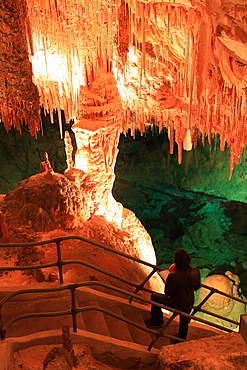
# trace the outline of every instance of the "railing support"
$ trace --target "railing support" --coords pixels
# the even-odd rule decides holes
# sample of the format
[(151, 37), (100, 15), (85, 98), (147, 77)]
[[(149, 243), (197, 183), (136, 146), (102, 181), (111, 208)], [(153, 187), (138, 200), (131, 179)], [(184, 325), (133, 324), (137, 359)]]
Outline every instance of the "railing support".
[[(175, 318), (177, 315), (177, 313), (173, 313), (172, 315), (162, 327), (160, 331), (156, 334), (154, 338), (150, 343), (148, 347), (148, 351), (150, 351), (155, 343), (163, 334), (163, 333), (165, 330)], [(181, 340), (179, 337), (178, 340)]]
[(77, 317), (76, 300), (76, 290), (77, 284), (74, 284), (69, 286), (71, 293), (71, 307), (72, 305), (71, 311), (73, 327), (73, 331), (76, 332), (77, 332)]
[(3, 331), (3, 327), (2, 312), (2, 307), (0, 307), (0, 335), (1, 339), (5, 339), (5, 333)]
[(63, 263), (62, 259), (61, 252), (60, 240), (58, 240), (56, 241), (57, 255), (57, 264), (59, 272), (59, 278), (60, 284), (63, 284), (64, 280), (63, 279), (63, 273), (62, 269)]
[[(135, 290), (134, 294), (136, 294), (141, 290), (142, 290), (144, 286), (147, 282), (154, 274), (155, 272), (156, 274), (157, 269), (154, 267), (152, 271), (147, 276), (142, 283), (137, 286)], [(129, 300), (129, 303), (132, 303), (133, 299), (133, 298), (132, 296)]]

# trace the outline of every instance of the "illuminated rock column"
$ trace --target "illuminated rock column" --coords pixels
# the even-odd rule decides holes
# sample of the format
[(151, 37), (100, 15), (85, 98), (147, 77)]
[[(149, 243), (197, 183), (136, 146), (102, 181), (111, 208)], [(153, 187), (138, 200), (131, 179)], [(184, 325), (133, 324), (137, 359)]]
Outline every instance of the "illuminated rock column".
[[(150, 236), (132, 211), (124, 208), (121, 203), (117, 202), (112, 195), (112, 189), (115, 178), (114, 169), (118, 151), (119, 136), (122, 131), (123, 113), (118, 91), (112, 74), (105, 73), (101, 70), (97, 75), (94, 82), (90, 88), (83, 88), (81, 94), (80, 119), (72, 127), (76, 140), (76, 150), (74, 167), (67, 170), (64, 175), (74, 180), (79, 187), (85, 201), (84, 208), (84, 214), (89, 219), (92, 215), (102, 216), (109, 222), (115, 225), (116, 228), (126, 232), (126, 239), (129, 250), (125, 249), (121, 251), (156, 265), (156, 258), (152, 243)], [(162, 290), (163, 288), (159, 278), (153, 278), (151, 284), (154, 289), (158, 290)], [(150, 269), (144, 266), (145, 273), (149, 273)]]
[[(81, 178), (80, 188), (85, 200), (84, 213), (89, 217), (93, 215), (98, 215), (102, 216), (109, 222), (114, 224), (117, 228), (126, 232), (126, 243), (120, 245), (125, 248), (120, 251), (149, 262), (156, 265), (156, 258), (152, 243), (151, 238), (139, 220), (133, 212), (123, 207), (121, 203), (117, 202), (112, 195), (112, 189), (115, 178), (114, 167), (118, 150), (117, 147), (120, 133), (118, 124), (101, 127), (95, 127), (95, 131), (86, 127), (86, 121), (80, 121), (73, 128), (76, 137), (77, 147), (75, 162), (75, 167), (70, 172), (74, 173), (76, 179)], [(151, 287), (156, 290), (162, 291), (163, 287), (159, 278), (154, 277), (151, 282)], [(149, 273), (150, 269), (144, 266), (145, 274)]]
[(119, 125), (115, 124), (109, 125), (102, 127), (98, 124), (84, 120), (82, 120), (72, 127), (76, 137), (77, 148), (74, 168), (78, 172), (83, 171), (85, 176), (81, 185), (81, 190), (87, 200), (88, 210), (88, 215), (94, 214), (104, 216), (108, 222), (114, 222), (120, 227), (121, 221), (122, 206), (116, 202), (112, 195), (112, 189), (115, 178), (114, 169), (117, 153), (117, 147), (120, 133), (119, 129)]

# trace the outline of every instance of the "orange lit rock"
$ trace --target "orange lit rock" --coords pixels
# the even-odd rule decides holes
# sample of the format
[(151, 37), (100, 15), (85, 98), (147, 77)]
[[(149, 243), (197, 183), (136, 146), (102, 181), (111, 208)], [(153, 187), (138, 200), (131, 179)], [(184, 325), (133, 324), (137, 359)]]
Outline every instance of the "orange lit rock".
[[(94, 201), (99, 199), (93, 195), (97, 192), (97, 186), (101, 183), (94, 182), (95, 187), (91, 193), (92, 182), (88, 182), (89, 189), (80, 187), (79, 181), (70, 180), (64, 176), (56, 173), (52, 174), (40, 173), (22, 181), (16, 189), (6, 195), (4, 203), (8, 210), (8, 218), (11, 222), (11, 234), (15, 235), (14, 231), (19, 233), (17, 237), (12, 236), (11, 242), (21, 242), (20, 234), (27, 237), (23, 241), (46, 240), (67, 235), (78, 235), (132, 256), (146, 261), (155, 264), (156, 259), (150, 236), (132, 211), (127, 210), (112, 198), (112, 206), (111, 221), (107, 221), (107, 208), (98, 208)], [(135, 282), (141, 283), (150, 271), (148, 268), (116, 256), (101, 249), (80, 241), (73, 240), (63, 243), (62, 256), (66, 259), (85, 260), (89, 263), (95, 264), (107, 271), (114, 273), (123, 278), (130, 278)], [(109, 283), (109, 279), (100, 273), (94, 272), (88, 268), (72, 264), (64, 269), (66, 284), (86, 280), (99, 280)], [(19, 258), (22, 262), (27, 258), (25, 265), (29, 264), (28, 260), (34, 259), (36, 264), (41, 261), (48, 263), (54, 261), (56, 252), (54, 248), (44, 246), (41, 250), (30, 250), (31, 255), (24, 250), (20, 254)], [(156, 275), (146, 286), (158, 291), (162, 291), (163, 285)], [(58, 269), (41, 270), (49, 283)], [(126, 285), (120, 283), (116, 286), (126, 289)], [(104, 215), (99, 215), (101, 210)]]
[[(112, 189), (115, 178), (114, 169), (116, 159), (118, 151), (117, 147), (121, 130), (121, 123), (123, 119), (123, 112), (119, 94), (112, 74), (97, 69), (95, 79), (90, 88), (81, 89), (80, 102), (80, 106), (81, 118), (72, 127), (76, 138), (77, 150), (75, 154), (75, 164), (73, 168), (65, 172), (65, 176), (74, 177), (75, 183), (79, 186), (84, 199), (84, 213), (88, 215), (88, 218), (94, 215), (103, 216), (106, 220), (114, 225), (125, 233), (126, 237), (132, 240), (131, 245), (125, 246), (122, 252), (132, 255), (145, 260), (152, 264), (156, 264), (156, 259), (151, 239), (141, 223), (131, 211), (126, 209), (112, 197)], [(156, 278), (156, 289), (161, 290), (163, 289), (160, 279)], [(146, 272), (150, 269), (142, 267)], [(86, 174), (81, 177), (81, 173)]]
[(9, 234), (8, 227), (5, 220), (3, 213), (0, 210), (0, 243), (7, 243), (9, 240)]
[[(22, 181), (16, 189), (6, 195), (5, 203), (9, 213), (14, 219), (17, 225), (26, 226), (38, 232), (52, 231), (58, 228), (70, 232), (81, 230), (87, 238), (98, 241), (119, 251), (146, 261), (152, 264), (156, 265), (156, 257), (150, 236), (132, 211), (126, 209), (112, 197), (112, 189), (115, 178), (114, 169), (116, 158), (118, 151), (117, 147), (121, 130), (121, 123), (123, 112), (117, 88), (112, 74), (100, 70), (90, 88), (82, 89), (80, 97), (80, 106), (81, 118), (71, 127), (75, 134), (77, 147), (74, 167), (69, 157), (68, 168), (63, 175), (46, 171), (33, 176), (26, 180)], [(163, 285), (160, 278), (156, 276), (151, 279), (150, 285), (154, 290), (163, 291)], [(150, 268), (140, 264), (138, 269), (143, 278), (150, 272)], [(71, 144), (67, 135), (66, 139), (66, 152), (71, 154)], [(87, 225), (91, 225), (89, 235), (87, 231)]]
[(8, 0), (1, 2), (0, 13), (0, 50), (0, 118), (4, 123), (6, 130), (10, 130), (12, 126), (21, 131), (23, 123), (26, 122), (30, 129), (31, 134), (35, 135), (40, 128), (39, 105), (39, 98), (37, 89), (32, 80), (32, 66), (29, 59), (29, 53), (27, 39), (28, 23), (26, 7), (22, 0), (17, 0), (14, 2)]
[(209, 337), (168, 346), (163, 346), (159, 355), (161, 369), (172, 369), (176, 370), (183, 369), (193, 370), (195, 369), (206, 370), (210, 369), (219, 370), (225, 369), (232, 370), (239, 368), (244, 370), (247, 357), (247, 346), (240, 334), (232, 332), (234, 333), (225, 333)]
[[(39, 128), (37, 114), (39, 105), (52, 115), (53, 111), (57, 111), (62, 137), (62, 110), (67, 121), (74, 119), (77, 124), (82, 118), (80, 105), (82, 90), (91, 89), (99, 71), (113, 71), (124, 113), (120, 126), (120, 131), (125, 133), (130, 128), (133, 135), (136, 127), (143, 133), (148, 125), (156, 124), (159, 128), (166, 127), (175, 129), (175, 139), (179, 147), (179, 164), (182, 159), (182, 149), (187, 150), (196, 145), (197, 135), (202, 135), (203, 140), (207, 137), (210, 144), (212, 135), (219, 134), (221, 139), (221, 150), (228, 144), (231, 154), (229, 180), (247, 142), (246, 122), (247, 47), (246, 8), (242, 1), (231, 2), (227, 1), (196, 2), (189, 0), (167, 2), (132, 0), (98, 0), (88, 1), (84, 0), (56, 1), (27, 0), (25, 8), (22, 1), (18, 0), (14, 8), (5, 0), (1, 9), (2, 19), (0, 32), (2, 36), (2, 53), (0, 57), (0, 109), (1, 117), (7, 130), (13, 125), (20, 130), (23, 123), (27, 123), (33, 135)], [(193, 139), (189, 144), (185, 132), (191, 132)], [(95, 120), (91, 119), (88, 124), (93, 129)], [(118, 117), (111, 121), (119, 127)]]

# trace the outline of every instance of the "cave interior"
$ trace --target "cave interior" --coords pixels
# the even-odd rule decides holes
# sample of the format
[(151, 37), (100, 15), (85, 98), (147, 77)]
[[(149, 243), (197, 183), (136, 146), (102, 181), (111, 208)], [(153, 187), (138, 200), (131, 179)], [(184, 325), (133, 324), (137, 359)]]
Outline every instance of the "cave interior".
[[(77, 220), (70, 223), (70, 229), (77, 228), (93, 215), (103, 215), (110, 222), (115, 222), (113, 215), (108, 212), (112, 202), (108, 195), (105, 200), (107, 206), (99, 205), (99, 197), (105, 192), (112, 193), (115, 200), (135, 214), (151, 237), (158, 264), (166, 269), (172, 261), (174, 251), (181, 246), (191, 254), (193, 264), (199, 267), (204, 278), (214, 274), (230, 274), (237, 282), (240, 296), (247, 297), (247, 245), (246, 241), (247, 201), (246, 181), (247, 171), (247, 132), (246, 128), (247, 106), (247, 8), (245, 1), (216, 0), (212, 1), (176, 0), (172, 1), (144, 0), (25, 0), (3, 0), (0, 9), (0, 51), (0, 180), (1, 206), (10, 229), (29, 221), (28, 214), (22, 219), (14, 220), (15, 207), (11, 208), (12, 193), (26, 180), (39, 173), (44, 153), (48, 153), (52, 169), (57, 174), (67, 173), (66, 178), (83, 182), (92, 181), (100, 195), (91, 194), (89, 190), (82, 200), (89, 203), (73, 217)], [(42, 219), (42, 226), (51, 226)], [(13, 233), (13, 241), (18, 240), (17, 235)], [(43, 203), (47, 202), (45, 193)]]

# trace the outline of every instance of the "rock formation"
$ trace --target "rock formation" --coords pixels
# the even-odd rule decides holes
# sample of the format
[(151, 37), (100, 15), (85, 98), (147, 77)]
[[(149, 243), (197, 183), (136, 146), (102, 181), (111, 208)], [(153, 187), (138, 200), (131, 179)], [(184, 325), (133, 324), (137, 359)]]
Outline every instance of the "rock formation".
[(166, 126), (169, 133), (171, 154), (176, 141), (179, 149), (179, 164), (182, 160), (182, 150), (189, 150), (197, 145), (198, 135), (210, 142), (214, 135), (220, 135), (222, 151), (227, 144), (231, 152), (229, 179), (235, 165), (238, 161), (247, 141), (245, 129), (246, 111), (247, 49), (246, 3), (242, 0), (235, 1), (225, 0), (206, 1), (182, 0), (169, 1), (147, 0), (95, 0), (91, 1), (83, 0), (56, 1), (27, 0), (25, 4), (20, 0), (14, 3), (4, 0), (1, 9), (1, 56), (0, 61), (2, 68), (0, 86), (1, 103), (0, 107), (1, 117), (8, 131), (12, 125), (20, 130), (24, 121), (30, 128), (31, 133), (35, 135), (40, 128), (38, 113), (39, 106), (43, 107), (45, 112), (49, 112), (53, 122), (53, 111), (57, 110), (62, 138), (62, 111), (67, 122), (71, 120), (80, 121), (80, 107), (82, 91), (93, 84), (98, 68), (103, 66), (106, 72), (112, 71), (114, 75), (124, 111), (124, 118), (121, 130), (126, 133), (129, 128), (134, 136), (135, 129), (145, 132), (147, 125), (155, 124), (161, 128)]
[[(6, 196), (3, 208), (8, 209), (7, 217), (38, 232), (42, 230), (51, 231), (61, 228), (71, 230), (79, 229), (96, 219), (98, 224), (108, 222), (128, 243), (118, 243), (117, 248), (153, 263), (156, 259), (150, 236), (132, 212), (126, 209), (112, 197), (112, 188), (115, 177), (114, 170), (120, 133), (130, 132), (134, 137), (137, 128), (143, 134), (149, 126), (166, 127), (170, 143), (170, 153), (174, 152), (174, 142), (178, 148), (178, 163), (182, 162), (183, 150), (188, 151), (196, 147), (198, 137), (210, 143), (215, 135), (220, 136), (220, 150), (230, 147), (230, 165), (229, 180), (247, 142), (245, 126), (246, 114), (247, 49), (246, 4), (241, 0), (232, 2), (224, 0), (208, 1), (175, 0), (174, 2), (137, 0), (49, 1), (32, 0), (11, 2), (4, 0), (0, 12), (2, 16), (1, 29), (2, 53), (0, 59), (2, 70), (0, 78), (0, 117), (8, 131), (13, 126), (21, 131), (23, 123), (27, 124), (33, 136), (40, 130), (39, 108), (50, 115), (53, 123), (53, 113), (57, 112), (61, 136), (64, 140), (68, 167), (64, 174), (45, 172), (26, 179), (13, 191)], [(68, 133), (64, 134), (62, 115), (67, 123), (73, 121), (72, 128), (76, 142), (75, 149)]]
[(235, 333), (224, 334), (213, 337), (200, 339), (197, 341), (191, 341), (181, 344), (175, 344), (177, 345), (163, 347), (159, 356), (161, 369), (177, 370), (182, 369), (194, 370), (195, 369), (206, 370), (210, 369), (215, 370), (220, 370), (227, 369), (232, 370), (236, 369), (243, 370), (246, 368), (247, 349), (245, 342), (239, 334)]
[(4, 243), (8, 242), (9, 238), (9, 233), (8, 229), (4, 216), (4, 215), (0, 210), (0, 243)]
[[(93, 240), (134, 257), (144, 260), (152, 264), (156, 265), (156, 258), (150, 236), (132, 211), (125, 208), (112, 197), (112, 189), (115, 177), (114, 167), (118, 150), (117, 147), (123, 113), (115, 81), (111, 73), (105, 73), (101, 71), (90, 88), (87, 88), (81, 108), (81, 120), (72, 126), (75, 136), (77, 145), (74, 164), (68, 161), (68, 169), (62, 174), (51, 172), (50, 168), (21, 182), (16, 189), (6, 195), (4, 204), (13, 225), (24, 228), (29, 227), (31, 231), (38, 232), (44, 241), (44, 235), (60, 228), (70, 234), (78, 234)], [(144, 265), (139, 265), (131, 278), (139, 284), (150, 271), (150, 268)], [(157, 275), (151, 279), (150, 285), (154, 290), (163, 291), (163, 286), (161, 280)], [(107, 262), (103, 256), (103, 250), (96, 253), (110, 271), (114, 270), (115, 266)], [(67, 135), (66, 142), (66, 154), (72, 153), (71, 143)], [(126, 273), (120, 271), (122, 277), (129, 277)], [(26, 249), (21, 256), (26, 260)], [(132, 262), (125, 261), (127, 265), (132, 266)], [(19, 254), (19, 264), (23, 264)], [(45, 153), (45, 161), (48, 162), (48, 157)], [(41, 257), (46, 260), (46, 256)], [(115, 259), (115, 264), (119, 263)], [(55, 272), (50, 270), (50, 274)]]
[[(246, 313), (246, 308), (244, 304), (240, 302), (236, 301), (224, 296), (220, 295), (216, 293), (211, 296), (205, 303), (202, 308), (211, 312), (222, 315), (224, 317), (228, 318), (237, 322), (239, 322), (241, 315)], [(221, 291), (233, 297), (240, 298), (239, 293), (240, 293), (238, 288), (239, 284), (239, 278), (228, 271), (225, 276), (221, 275), (211, 275), (203, 280), (203, 284), (212, 287)], [(206, 314), (199, 313), (198, 316), (207, 320), (211, 320), (216, 323), (232, 329), (234, 329), (238, 326), (232, 323), (228, 323), (221, 319), (210, 316)], [(209, 294), (209, 290), (205, 288), (201, 288), (199, 296), (199, 303)]]

